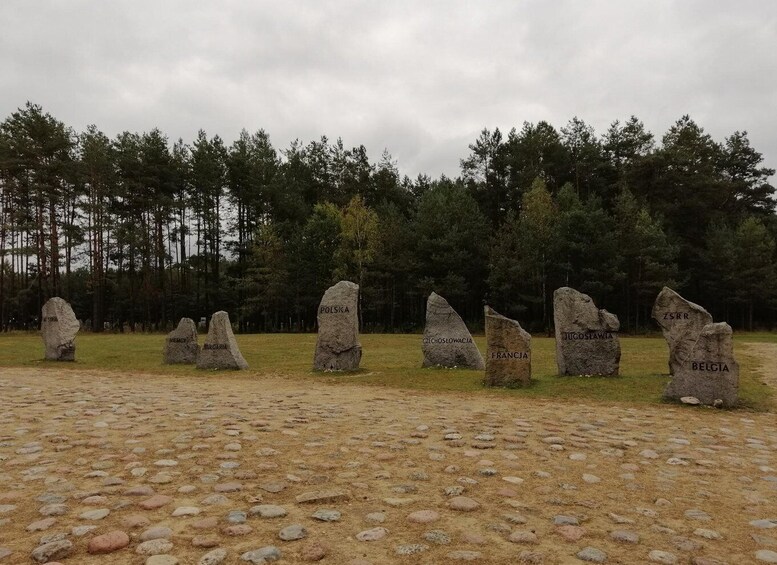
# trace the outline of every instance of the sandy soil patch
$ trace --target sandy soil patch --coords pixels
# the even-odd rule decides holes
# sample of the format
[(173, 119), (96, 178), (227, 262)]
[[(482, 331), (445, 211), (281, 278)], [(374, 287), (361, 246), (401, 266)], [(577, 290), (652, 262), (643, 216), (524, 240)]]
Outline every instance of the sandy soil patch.
[[(415, 392), (224, 374), (190, 377), (0, 368), (0, 547), (13, 552), (0, 563), (27, 563), (43, 537), (60, 535), (74, 545), (63, 563), (145, 563), (147, 558), (135, 552), (147, 527), (168, 527), (173, 547), (168, 552), (183, 564), (195, 563), (210, 550), (192, 545), (204, 536), (228, 552), (224, 563), (241, 563), (242, 553), (272, 545), (281, 550), (281, 563), (297, 563), (313, 556), (315, 544), (323, 549), (322, 563), (448, 563), (465, 556), (481, 563), (581, 563), (576, 554), (588, 546), (605, 552), (609, 563), (648, 563), (651, 550), (673, 553), (680, 564), (705, 557), (736, 565), (755, 562), (756, 550), (777, 549), (777, 528), (761, 528), (777, 518), (777, 422), (774, 415), (664, 405), (647, 406), (484, 398), (476, 394)], [(86, 553), (90, 538), (116, 529), (129, 533), (129, 547), (101, 557)], [(314, 491), (335, 491), (341, 495), (331, 502), (301, 503), (296, 498)], [(140, 503), (152, 496), (132, 494), (143, 489), (172, 499), (157, 509), (145, 509)], [(251, 512), (259, 504), (282, 506), (287, 515), (268, 519)], [(43, 519), (53, 503), (61, 505), (47, 530), (31, 532), (26, 528)], [(283, 542), (278, 532), (297, 523), (307, 531), (303, 539)], [(468, 513), (449, 506), (456, 495), (472, 498), (479, 506)], [(380, 526), (388, 531), (378, 541), (359, 541), (358, 534)], [(340, 520), (325, 523), (311, 516), (318, 510), (337, 510)], [(622, 529), (638, 536), (637, 544), (614, 540), (611, 533)], [(99, 508), (111, 511), (99, 520), (81, 516)], [(82, 536), (73, 535), (73, 527), (97, 526)], [(173, 516), (182, 506), (194, 509)], [(132, 519), (148, 525), (129, 527)]]

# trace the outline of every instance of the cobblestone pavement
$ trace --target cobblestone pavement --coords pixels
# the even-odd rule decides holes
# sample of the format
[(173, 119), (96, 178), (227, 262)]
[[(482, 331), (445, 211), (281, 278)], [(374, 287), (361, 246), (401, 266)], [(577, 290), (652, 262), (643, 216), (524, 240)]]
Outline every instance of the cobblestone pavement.
[(433, 393), (318, 383), (311, 380), (226, 374), (192, 377), (0, 368), (0, 563), (148, 564), (289, 563), (316, 561), (335, 564), (426, 563), (685, 563), (777, 563), (777, 416), (769, 414), (674, 406), (609, 405), (515, 399), (484, 393)]

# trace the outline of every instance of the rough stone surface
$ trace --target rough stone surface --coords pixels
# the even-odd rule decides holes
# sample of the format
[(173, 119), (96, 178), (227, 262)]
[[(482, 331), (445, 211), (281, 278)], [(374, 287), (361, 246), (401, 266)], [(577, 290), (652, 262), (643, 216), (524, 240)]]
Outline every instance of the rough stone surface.
[(219, 548), (214, 550), (207, 553), (200, 558), (198, 565), (220, 565), (226, 559), (227, 555), (227, 551), (223, 548)]
[(531, 383), (531, 335), (523, 329), (518, 322), (502, 316), (488, 306), (485, 306), (485, 328), (487, 347), (484, 382), (487, 386), (508, 387), (525, 386)]
[(473, 499), (468, 497), (459, 496), (450, 499), (448, 503), (449, 508), (454, 510), (466, 512), (470, 512), (476, 510), (480, 507), (479, 503)]
[(307, 531), (302, 525), (298, 524), (294, 524), (286, 527), (281, 530), (278, 535), (279, 538), (284, 541), (292, 541), (301, 539), (307, 536)]
[(199, 353), (197, 359), (197, 369), (228, 369), (239, 370), (248, 368), (248, 364), (243, 357), (236, 342), (227, 311), (220, 311), (213, 314), (210, 324), (209, 330), (202, 349)]
[(585, 548), (576, 554), (577, 557), (583, 561), (595, 563), (602, 563), (606, 562), (607, 558), (606, 553), (601, 550), (589, 546)]
[(432, 510), (419, 510), (408, 515), (407, 518), (408, 522), (420, 523), (422, 524), (434, 522), (439, 520), (439, 514)]
[(153, 555), (168, 554), (173, 548), (173, 544), (169, 539), (154, 539), (142, 542), (134, 549), (137, 554), (150, 556)]
[(697, 340), (704, 326), (713, 322), (712, 316), (702, 307), (685, 299), (670, 288), (664, 287), (657, 297), (653, 306), (652, 313), (653, 318), (661, 328), (669, 349), (669, 367), (670, 375), (674, 375), (679, 367), (688, 359)]
[(342, 501), (350, 498), (350, 494), (346, 491), (338, 490), (326, 490), (324, 491), (315, 491), (302, 493), (295, 498), (297, 503), (322, 503)]
[(164, 363), (169, 364), (195, 364), (200, 350), (197, 340), (197, 330), (194, 321), (190, 318), (181, 318), (176, 329), (169, 333), (166, 339), (164, 351)]
[(329, 547), (325, 544), (314, 542), (304, 547), (301, 553), (302, 560), (309, 562), (316, 562), (325, 558), (329, 552)]
[(680, 398), (680, 400), (683, 404), (692, 405), (699, 405), (700, 401), (695, 397), (691, 396), (685, 396)]
[(561, 287), (554, 292), (554, 316), (556, 347), (556, 358), (559, 375), (593, 375), (618, 376), (621, 351), (617, 333), (620, 327), (618, 319), (615, 315), (596, 307), (591, 297), (568, 287)]
[(173, 535), (173, 531), (171, 528), (163, 526), (158, 526), (147, 529), (138, 538), (141, 542), (159, 539), (170, 539)]
[(286, 515), (287, 513), (286, 509), (280, 506), (274, 505), (258, 505), (250, 509), (250, 515), (257, 515), (264, 518), (273, 518), (282, 517)]
[(349, 281), (341, 281), (326, 290), (319, 305), (317, 317), (318, 327), (318, 333), (313, 364), (313, 370), (330, 371), (353, 371), (358, 370), (362, 354), (362, 349), (359, 340), (358, 302), (359, 292), (359, 286)]
[(692, 396), (698, 399), (702, 405), (718, 405), (717, 401), (722, 401), (722, 406), (727, 407), (737, 406), (739, 366), (734, 358), (731, 326), (725, 323), (711, 323), (703, 328), (687, 359), (680, 365), (664, 391), (664, 396), (669, 399), (678, 400), (683, 397)]
[(75, 337), (81, 326), (70, 304), (62, 298), (53, 297), (42, 306), (41, 331), (45, 349), (45, 359), (59, 361), (75, 361)]
[(258, 565), (279, 560), (281, 557), (281, 552), (276, 546), (267, 546), (262, 548), (246, 552), (241, 555), (241, 560), (249, 562), (255, 565)]
[(384, 538), (388, 533), (388, 529), (381, 527), (378, 527), (370, 529), (357, 533), (356, 538), (357, 540), (366, 542), (371, 541), (377, 541)]
[(767, 563), (777, 563), (777, 552), (770, 550), (762, 550), (764, 549), (756, 551), (755, 555), (756, 559), (760, 562)]
[(672, 553), (660, 550), (653, 550), (649, 552), (648, 557), (650, 561), (658, 563), (665, 565), (673, 565), (677, 563), (677, 557)]
[(334, 522), (339, 521), (341, 517), (341, 513), (336, 510), (322, 509), (318, 509), (310, 516), (317, 520), (324, 522)]
[(485, 363), (469, 331), (461, 318), (444, 298), (432, 292), (427, 301), (425, 325), (422, 344), (424, 358), (422, 367), (455, 367), (479, 370), (485, 369)]
[(92, 538), (88, 545), (88, 552), (91, 554), (107, 554), (121, 549), (129, 545), (129, 536), (123, 531), (117, 530)]
[(38, 563), (47, 563), (53, 560), (65, 558), (71, 554), (73, 550), (73, 543), (68, 540), (64, 539), (43, 544), (36, 548), (31, 555), (32, 559)]

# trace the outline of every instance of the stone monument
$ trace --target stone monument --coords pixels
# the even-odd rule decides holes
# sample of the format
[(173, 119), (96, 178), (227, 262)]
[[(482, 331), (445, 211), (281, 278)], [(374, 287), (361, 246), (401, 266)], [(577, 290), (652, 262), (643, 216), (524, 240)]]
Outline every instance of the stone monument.
[(554, 292), (554, 317), (556, 344), (556, 357), (559, 375), (590, 375), (617, 376), (619, 371), (619, 363), (621, 351), (617, 333), (620, 327), (618, 318), (605, 310), (597, 308), (590, 296), (568, 287), (561, 287)]
[(212, 316), (208, 333), (203, 346), (197, 357), (197, 369), (247, 369), (248, 365), (241, 353), (235, 339), (227, 311), (218, 311)]
[(195, 364), (200, 349), (197, 340), (197, 330), (194, 321), (190, 318), (181, 318), (181, 319), (176, 329), (169, 333), (166, 339), (164, 351), (164, 364)]
[(354, 371), (359, 368), (362, 352), (359, 336), (358, 306), (359, 286), (349, 281), (340, 281), (325, 292), (320, 303), (317, 315), (318, 333), (313, 363), (313, 369), (323, 371)]
[(465, 324), (461, 318), (444, 298), (432, 292), (427, 300), (426, 317), (422, 346), (424, 358), (422, 367), (456, 367), (480, 370), (485, 369), (485, 363)]
[(726, 323), (711, 323), (704, 326), (685, 360), (676, 366), (676, 371), (664, 392), (665, 398), (678, 400), (684, 397), (695, 397), (702, 405), (721, 405), (725, 407), (733, 407), (737, 405), (739, 367), (733, 355), (732, 328)]
[(523, 329), (518, 322), (501, 315), (489, 307), (485, 305), (485, 328), (487, 347), (484, 384), (488, 386), (507, 387), (525, 386), (530, 384), (531, 378), (531, 335)]
[(685, 299), (670, 288), (664, 287), (657, 297), (652, 310), (652, 316), (661, 328), (669, 348), (669, 369), (670, 375), (676, 374), (677, 370), (689, 356), (703, 328), (714, 321), (712, 316), (702, 307)]
[(75, 344), (74, 339), (80, 328), (80, 324), (75, 315), (69, 303), (60, 297), (53, 297), (42, 306), (41, 332), (45, 348), (45, 359), (60, 361), (75, 361)]

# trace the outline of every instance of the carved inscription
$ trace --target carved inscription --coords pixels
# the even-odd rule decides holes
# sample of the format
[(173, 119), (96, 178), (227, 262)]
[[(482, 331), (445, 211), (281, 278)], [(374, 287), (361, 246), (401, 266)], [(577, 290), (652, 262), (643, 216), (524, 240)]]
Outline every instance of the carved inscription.
[(204, 344), (203, 349), (206, 350), (227, 350), (228, 348), (228, 344), (222, 343), (220, 344)]
[(663, 316), (663, 320), (690, 320), (689, 312), (683, 312), (665, 312)]
[(697, 371), (720, 372), (730, 372), (728, 365), (724, 363), (718, 362), (691, 362), (691, 369)]
[(472, 337), (468, 338), (424, 338), (423, 341), (424, 344), (441, 344), (464, 343), (473, 343)]
[(493, 351), (490, 356), (491, 359), (522, 359), (529, 360), (529, 353), (527, 352)]
[(344, 313), (349, 313), (350, 311), (349, 306), (320, 306), (319, 313), (331, 314)]
[(598, 332), (561, 332), (562, 340), (589, 340), (610, 339), (614, 339), (613, 332), (603, 331)]

